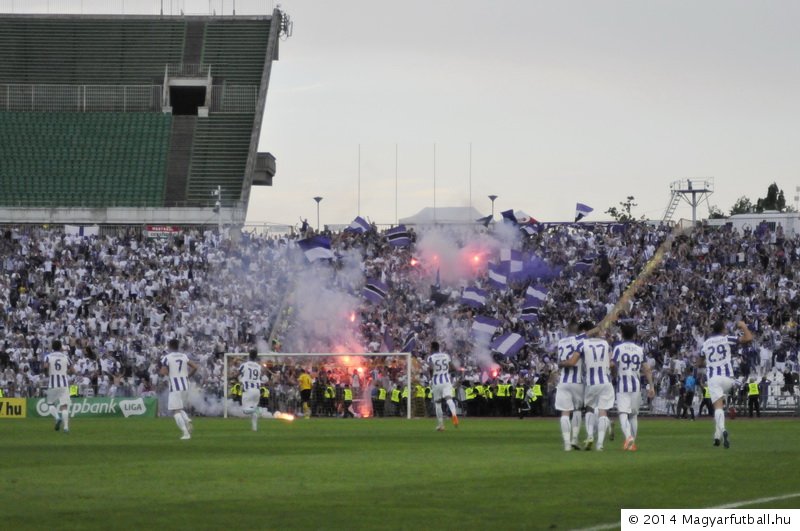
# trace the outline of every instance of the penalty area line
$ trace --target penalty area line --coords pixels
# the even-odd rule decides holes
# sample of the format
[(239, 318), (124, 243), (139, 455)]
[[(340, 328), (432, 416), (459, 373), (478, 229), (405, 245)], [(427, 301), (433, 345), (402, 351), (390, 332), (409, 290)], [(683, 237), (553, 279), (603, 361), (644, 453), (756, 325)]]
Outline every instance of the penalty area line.
[[(734, 509), (754, 505), (779, 501), (796, 498), (800, 497), (800, 492), (777, 496), (761, 498), (736, 502), (707, 508), (708, 509)], [(622, 527), (618, 521), (614, 523), (605, 524), (574, 530), (577, 531), (602, 531)]]

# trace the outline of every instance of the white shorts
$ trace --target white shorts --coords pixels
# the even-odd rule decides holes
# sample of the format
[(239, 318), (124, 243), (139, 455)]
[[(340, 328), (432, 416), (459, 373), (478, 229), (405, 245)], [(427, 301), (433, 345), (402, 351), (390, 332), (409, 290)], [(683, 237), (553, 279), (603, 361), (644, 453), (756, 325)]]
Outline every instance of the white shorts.
[(708, 380), (708, 386), (711, 402), (715, 402), (728, 394), (734, 384), (734, 379), (724, 376), (714, 376)]
[(607, 384), (587, 385), (585, 389), (585, 405), (596, 410), (610, 410), (614, 405), (614, 390), (612, 384), (606, 383)]
[(260, 397), (260, 390), (256, 388), (252, 388), (247, 390), (243, 392), (242, 399), (242, 405), (243, 409), (253, 409), (257, 407), (259, 403)]
[(641, 404), (642, 397), (641, 392), (622, 392), (617, 394), (617, 407), (618, 413), (623, 413), (635, 415), (638, 415)]
[(47, 403), (53, 405), (57, 407), (68, 406), (71, 404), (71, 400), (69, 392), (69, 388), (65, 387), (58, 388), (52, 388), (47, 391)]
[(173, 391), (169, 392), (168, 399), (168, 410), (173, 411), (182, 410), (188, 402), (188, 391)]
[(448, 398), (453, 398), (453, 387), (451, 383), (446, 383), (442, 384), (437, 384), (432, 386), (432, 397), (434, 401), (437, 401)]
[(583, 407), (584, 399), (584, 393), (585, 385), (577, 383), (558, 383), (556, 391), (555, 406), (556, 410), (563, 411), (570, 411), (579, 410)]

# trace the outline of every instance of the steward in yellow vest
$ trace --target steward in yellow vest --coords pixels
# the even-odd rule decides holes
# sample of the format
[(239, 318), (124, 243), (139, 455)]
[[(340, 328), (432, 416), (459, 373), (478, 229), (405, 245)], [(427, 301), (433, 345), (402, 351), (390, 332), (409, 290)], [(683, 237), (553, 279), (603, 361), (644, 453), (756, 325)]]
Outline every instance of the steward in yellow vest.
[(79, 386), (74, 384), (70, 385), (69, 389), (70, 397), (78, 397), (79, 393)]
[(709, 388), (706, 384), (703, 388), (703, 397), (699, 406), (698, 411), (698, 416), (702, 416), (704, 408), (705, 408), (708, 415), (712, 415), (713, 410), (711, 401)]
[(748, 384), (748, 407), (749, 417), (753, 417), (753, 412), (755, 408), (757, 416), (760, 417), (760, 397), (759, 384), (756, 382), (751, 380)]
[(260, 393), (259, 406), (264, 408), (268, 407), (268, 403), (270, 395), (269, 389), (265, 386), (260, 386)]
[(372, 402), (373, 410), (373, 416), (380, 417), (384, 417), (385, 404), (387, 396), (387, 392), (385, 388), (378, 386), (373, 392), (373, 398)]
[(334, 407), (335, 398), (336, 394), (335, 389), (332, 384), (328, 384), (325, 388), (324, 393), (324, 414), (327, 416), (333, 416), (335, 408)]
[(390, 399), (392, 403), (393, 407), (393, 413), (396, 417), (401, 415), (401, 390), (398, 388), (394, 388), (391, 393), (391, 397)]
[(353, 393), (351, 388), (346, 384), (343, 390), (343, 418), (353, 417), (354, 416), (352, 411)]
[(243, 392), (242, 390), (242, 386), (240, 383), (236, 383), (231, 387), (230, 394), (231, 398), (237, 403), (241, 404), (242, 396)]

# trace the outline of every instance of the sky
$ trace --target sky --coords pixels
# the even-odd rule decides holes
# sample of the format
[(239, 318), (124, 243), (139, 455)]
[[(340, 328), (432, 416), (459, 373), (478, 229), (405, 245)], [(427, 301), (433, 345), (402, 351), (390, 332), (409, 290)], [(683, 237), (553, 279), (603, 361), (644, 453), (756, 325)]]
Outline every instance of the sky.
[[(800, 182), (800, 30), (800, 2), (793, 0), (617, 0), (494, 0), (284, 0), (279, 5), (294, 19), (294, 36), (280, 44), (280, 61), (274, 62), (259, 148), (278, 158), (274, 186), (253, 188), (247, 223), (297, 224), (301, 217), (316, 221), (314, 196), (323, 196), (319, 214), (323, 224), (347, 224), (358, 214), (378, 223), (393, 223), (435, 203), (437, 207), (473, 205), (482, 214), (490, 213), (489, 193), (497, 195), (496, 210), (519, 209), (542, 221), (571, 220), (578, 200), (595, 208), (590, 219), (609, 219), (604, 211), (632, 194), (636, 199), (635, 215), (660, 220), (670, 198), (670, 183), (679, 179), (714, 179), (715, 192), (708, 201), (727, 212), (739, 196), (759, 198), (774, 180), (792, 205)], [(0, 0), (2, 10), (42, 12), (52, 9), (91, 12), (157, 13), (163, 4), (166, 13), (231, 13), (234, 0)], [(235, 0), (236, 14), (269, 13), (277, 2), (273, 0)], [(691, 218), (690, 207), (681, 205), (674, 218)], [(700, 218), (708, 214), (705, 203), (699, 210)]]
[[(314, 196), (322, 196), (321, 223), (349, 223), (358, 212), (358, 145), (361, 149), (360, 214), (378, 223), (395, 223), (395, 152), (398, 172), (397, 216), (409, 216), (434, 202), (434, 143), (436, 147), (436, 206), (469, 206), (470, 143), (472, 147), (471, 203), (482, 213), (490, 212), (489, 194), (497, 194), (496, 211), (514, 207), (542, 221), (570, 220), (577, 200), (596, 208), (590, 219), (608, 219), (604, 211), (632, 194), (636, 199), (635, 215), (659, 219), (670, 198), (669, 184), (677, 179), (714, 177), (715, 191), (709, 202), (727, 211), (739, 196), (760, 197), (774, 180), (784, 189), (791, 204), (800, 180), (800, 31), (799, 1), (642, 1), (431, 0), (377, 1), (283, 0), (282, 7), (294, 20), (294, 35), (280, 45), (280, 59), (273, 67), (260, 147), (278, 158), (274, 186), (253, 188), (247, 222), (297, 223), (301, 217), (316, 219)], [(680, 208), (675, 217), (692, 217), (688, 206)]]

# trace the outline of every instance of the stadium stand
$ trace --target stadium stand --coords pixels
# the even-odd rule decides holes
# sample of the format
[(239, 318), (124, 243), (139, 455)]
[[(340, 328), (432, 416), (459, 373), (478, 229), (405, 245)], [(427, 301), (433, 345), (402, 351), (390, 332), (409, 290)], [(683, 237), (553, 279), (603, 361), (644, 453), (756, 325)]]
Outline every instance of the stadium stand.
[(211, 114), (208, 119), (198, 120), (194, 138), (193, 153), (186, 196), (189, 201), (200, 202), (208, 199), (211, 190), (218, 185), (222, 186), (224, 200), (239, 199), (243, 181), (254, 114), (223, 114)]
[(0, 79), (2, 83), (19, 84), (70, 84), (130, 85), (162, 83), (165, 64), (181, 64), (186, 23), (183, 19), (161, 19), (156, 24), (152, 18), (71, 17), (67, 18), (0, 16)]
[(214, 65), (213, 72), (215, 77), (231, 84), (244, 84), (258, 85), (261, 81), (270, 26), (270, 20), (235, 21), (221, 20), (212, 20), (206, 25), (205, 42), (201, 63)]
[[(278, 25), (271, 22), (280, 12), (267, 16), (225, 18), (209, 16), (175, 17), (146, 16), (0, 15), (0, 175), (5, 191), (0, 202), (2, 222), (31, 221), (31, 211), (21, 212), (11, 207), (43, 208), (41, 222), (70, 222), (67, 209), (84, 209), (83, 220), (103, 223), (106, 218), (131, 223), (209, 221), (208, 209), (216, 204), (209, 192), (222, 188), (222, 208), (232, 211), (228, 218), (244, 220), (256, 159), (255, 151), (262, 120), (255, 112), (264, 107), (270, 62), (277, 57)], [(126, 208), (119, 215), (93, 218), (98, 209)], [(156, 219), (135, 207), (158, 208), (164, 220)], [(271, 184), (274, 165), (270, 175), (256, 183)]]
[(172, 115), (155, 113), (68, 113), (2, 112), (0, 116), (0, 183), (5, 193), (0, 196), (0, 205), (84, 205), (93, 206), (116, 205), (155, 206), (163, 203), (164, 173)]

